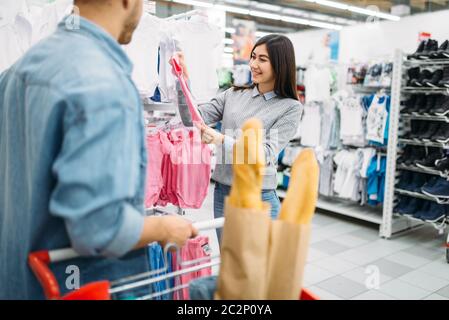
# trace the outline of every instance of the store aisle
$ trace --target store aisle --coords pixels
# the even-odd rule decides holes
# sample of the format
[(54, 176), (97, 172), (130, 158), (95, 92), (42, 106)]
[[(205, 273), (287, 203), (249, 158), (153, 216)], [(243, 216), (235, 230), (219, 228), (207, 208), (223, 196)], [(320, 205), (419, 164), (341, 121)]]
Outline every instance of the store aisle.
[[(317, 212), (313, 220), (313, 228), (306, 269), (305, 280), (305, 286), (322, 299), (364, 299), (368, 300), (389, 299), (440, 299), (449, 300), (449, 277), (448, 266), (445, 259), (444, 236), (438, 236), (436, 231), (431, 227), (424, 227), (391, 240), (382, 239), (378, 237), (378, 230), (376, 226), (349, 218), (329, 213)], [(194, 221), (208, 220), (213, 218), (213, 184), (202, 208), (198, 210), (187, 210), (186, 217)], [(214, 230), (202, 233), (209, 236), (212, 252), (218, 252), (219, 248), (217, 238)], [(212, 271), (217, 274), (218, 269)], [(379, 278), (375, 275), (379, 271)]]

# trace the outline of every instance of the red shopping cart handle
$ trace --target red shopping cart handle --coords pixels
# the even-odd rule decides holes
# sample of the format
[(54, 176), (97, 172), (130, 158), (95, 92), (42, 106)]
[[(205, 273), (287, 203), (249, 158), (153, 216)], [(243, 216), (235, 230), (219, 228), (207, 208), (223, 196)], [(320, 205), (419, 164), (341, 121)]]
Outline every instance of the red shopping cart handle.
[(319, 298), (306, 289), (302, 289), (300, 296), (300, 300), (319, 300)]
[(45, 297), (50, 300), (60, 299), (60, 291), (59, 286), (56, 279), (54, 275), (48, 266), (50, 262), (50, 257), (48, 251), (40, 251), (29, 254), (28, 259), (28, 263), (30, 267), (40, 283), (44, 291)]
[(110, 285), (110, 281), (97, 281), (99, 282), (94, 282), (84, 286), (79, 289), (68, 294), (61, 299), (63, 300), (111, 300), (111, 297), (109, 293)]
[(94, 282), (85, 286), (62, 297), (61, 298), (60, 289), (55, 276), (49, 267), (51, 259), (48, 251), (39, 251), (29, 254), (28, 259), (28, 263), (43, 289), (46, 299), (51, 300), (61, 299), (64, 300), (110, 300), (110, 295), (109, 293), (110, 285), (109, 281), (102, 281)]

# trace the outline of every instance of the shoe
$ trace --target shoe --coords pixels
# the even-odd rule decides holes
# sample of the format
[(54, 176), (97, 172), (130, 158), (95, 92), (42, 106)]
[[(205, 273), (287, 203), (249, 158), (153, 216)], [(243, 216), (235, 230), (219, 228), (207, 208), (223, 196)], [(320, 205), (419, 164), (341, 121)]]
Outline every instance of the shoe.
[(442, 129), (438, 131), (439, 133), (439, 135), (434, 137), (437, 142), (445, 144), (445, 143), (449, 143), (449, 124), (445, 123), (440, 125), (444, 129)]
[(415, 161), (415, 165), (420, 168), (425, 169), (429, 169), (431, 170), (435, 169), (435, 164), (436, 160), (441, 159), (441, 158), (443, 155), (440, 150), (438, 151), (436, 151), (431, 153), (430, 152), (428, 156), (421, 160)]
[(421, 219), (428, 222), (435, 222), (441, 219), (447, 215), (449, 211), (448, 208), (449, 206), (447, 205), (438, 204), (434, 202), (431, 202), (429, 206), (428, 210), (425, 211), (423, 210), (419, 217)]
[(430, 187), (423, 187), (422, 189), (422, 193), (435, 198), (448, 199), (449, 199), (449, 181), (444, 178), (439, 177), (437, 183)]
[(427, 104), (427, 96), (424, 94), (418, 94), (415, 100), (415, 104), (411, 107), (410, 106), (409, 110), (411, 113), (416, 113), (420, 110), (425, 108)]
[(399, 199), (399, 201), (394, 208), (394, 212), (401, 214), (403, 214), (404, 209), (407, 207), (411, 199), (410, 197), (404, 196), (400, 196)]
[(406, 165), (409, 166), (414, 164), (414, 162), (423, 158), (426, 156), (425, 148), (417, 146), (418, 147), (413, 147), (410, 152), (410, 155), (402, 162)]
[(410, 131), (402, 136), (403, 139), (413, 140), (413, 139), (421, 130), (421, 126), (423, 122), (424, 121), (416, 120), (411, 120), (410, 123)]
[(426, 81), (430, 81), (432, 77), (432, 72), (426, 69), (425, 69), (421, 71), (419, 77), (416, 79), (411, 80), (410, 84), (414, 87), (423, 87), (425, 82)]
[(418, 95), (414, 94), (412, 94), (409, 98), (409, 99), (403, 102), (404, 108), (399, 112), (403, 114), (408, 114), (412, 112), (409, 110), (415, 106)]
[(438, 122), (430, 122), (429, 126), (428, 124), (428, 129), (419, 137), (424, 141), (431, 141), (431, 137), (438, 131), (440, 127), (440, 123)]
[(441, 177), (435, 176), (431, 176), (429, 180), (421, 187), (424, 188), (431, 188), (437, 184), (440, 178)]
[(414, 59), (418, 59), (418, 55), (422, 53), (423, 53), (424, 50), (428, 41), (429, 40), (423, 40), (425, 41), (421, 41), (415, 53), (408, 55), (407, 59), (408, 58), (410, 60)]
[(437, 95), (428, 95), (426, 98), (426, 104), (419, 109), (418, 109), (417, 113), (423, 115), (429, 114), (430, 110), (431, 110), (435, 107), (436, 101), (438, 97)]
[(445, 40), (438, 49), (437, 51), (430, 54), (430, 58), (433, 59), (443, 59), (449, 57), (449, 41), (447, 40)]
[(412, 182), (413, 177), (413, 173), (409, 171), (403, 171), (396, 186), (398, 189), (407, 190), (407, 188)]
[(431, 137), (431, 141), (445, 140), (448, 136), (448, 134), (447, 132), (449, 128), (447, 123), (441, 123), (440, 126), (439, 130)]
[[(449, 88), (449, 67), (445, 67), (443, 70), (443, 76), (441, 80), (439, 81), (438, 86), (441, 87), (445, 87)], [(449, 54), (449, 51), (448, 52)]]
[(437, 98), (436, 103), (435, 101), (435, 106), (432, 110), (432, 111), (435, 115), (442, 116), (446, 116), (449, 112), (449, 96), (445, 96), (441, 95), (441, 97)]
[(418, 126), (416, 131), (411, 133), (409, 137), (414, 140), (417, 141), (421, 141), (421, 137), (429, 130), (429, 125), (431, 124), (427, 121), (419, 121), (421, 122)]
[(435, 163), (436, 166), (440, 165), (442, 162), (448, 159), (448, 157), (445, 153), (444, 156), (441, 158), (436, 160)]
[(412, 86), (412, 82), (415, 80), (418, 80), (420, 75), (420, 68), (418, 67), (415, 67), (408, 69), (407, 74), (408, 72), (408, 79), (407, 85), (408, 87)]
[(413, 218), (421, 219), (420, 217), (423, 215), (427, 214), (430, 208), (430, 206), (432, 201), (424, 201), (420, 209), (415, 212), (412, 216), (413, 216)]
[(442, 171), (449, 170), (449, 157), (445, 157), (445, 158), (435, 161), (435, 170)]
[(417, 54), (417, 58), (421, 60), (425, 60), (430, 58), (430, 55), (438, 51), (438, 41), (436, 40), (429, 39), (426, 44), (423, 51), (422, 52)]
[(440, 81), (443, 79), (443, 70), (441, 69), (436, 69), (432, 75), (432, 78), (429, 80), (424, 81), (424, 85), (428, 87), (438, 88), (439, 86)]
[(420, 193), (422, 188), (426, 183), (427, 181), (427, 175), (425, 174), (418, 173), (414, 173), (412, 179), (411, 183), (405, 187), (407, 188), (403, 189), (411, 192)]
[(403, 208), (401, 213), (404, 215), (413, 215), (420, 210), (425, 203), (425, 201), (421, 199), (416, 198), (412, 198), (409, 202), (407, 206)]
[(405, 161), (406, 161), (410, 158), (412, 151), (413, 146), (407, 145), (403, 150), (402, 154), (398, 157), (397, 162), (399, 164), (404, 164), (405, 166)]

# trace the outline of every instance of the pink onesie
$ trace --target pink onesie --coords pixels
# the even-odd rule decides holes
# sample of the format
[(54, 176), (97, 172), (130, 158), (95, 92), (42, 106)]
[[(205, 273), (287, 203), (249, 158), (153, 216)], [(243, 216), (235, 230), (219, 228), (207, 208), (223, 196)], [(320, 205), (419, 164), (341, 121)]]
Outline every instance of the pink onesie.
[(148, 165), (147, 163), (146, 177), (145, 206), (147, 208), (154, 206), (159, 198), (163, 185), (162, 165), (164, 154), (169, 154), (171, 147), (171, 145), (165, 132), (160, 131), (152, 135), (148, 135), (146, 138), (147, 151)]
[(185, 139), (179, 148), (182, 154), (183, 164), (175, 165), (177, 173), (176, 194), (182, 207), (200, 209), (208, 193), (211, 175), (211, 151), (208, 145), (202, 144), (199, 134), (195, 135), (194, 131), (190, 131), (185, 135)]
[[(188, 240), (185, 246), (181, 248), (180, 253), (181, 261), (177, 261), (176, 254), (173, 254), (173, 258), (172, 260), (173, 264), (172, 269), (175, 271), (189, 268), (193, 266), (207, 264), (211, 259), (206, 259), (198, 263), (181, 266), (179, 265), (182, 263), (210, 256), (209, 238), (206, 236), (199, 236), (195, 238)], [(207, 267), (195, 272), (188, 273), (175, 278), (175, 287), (184, 284), (189, 284), (194, 279), (211, 275), (212, 271), (211, 267)], [(174, 293), (174, 300), (189, 300), (189, 289), (185, 288)]]

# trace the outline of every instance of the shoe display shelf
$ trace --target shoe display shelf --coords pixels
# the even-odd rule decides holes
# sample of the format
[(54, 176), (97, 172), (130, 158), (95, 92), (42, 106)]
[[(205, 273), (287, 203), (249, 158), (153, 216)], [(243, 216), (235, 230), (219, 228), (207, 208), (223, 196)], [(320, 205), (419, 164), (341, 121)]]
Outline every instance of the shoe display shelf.
[(399, 137), (398, 142), (402, 144), (420, 146), (431, 147), (435, 147), (445, 149), (449, 149), (449, 143), (443, 143), (430, 141), (426, 141), (414, 139), (408, 139), (400, 138)]
[(144, 110), (148, 112), (159, 111), (170, 113), (176, 113), (177, 111), (177, 105), (173, 103), (154, 102), (148, 99), (144, 99), (143, 102)]
[(430, 115), (426, 115), (411, 113), (413, 114), (401, 114), (401, 118), (405, 120), (407, 119), (410, 120), (414, 120), (433, 121), (439, 121), (449, 123), (449, 117), (445, 116)]
[[(422, 94), (431, 95), (435, 94), (444, 95), (449, 95), (449, 88), (415, 87), (407, 86), (408, 82), (408, 75), (407, 71), (411, 68), (424, 67), (431, 70), (449, 66), (449, 59), (427, 60), (407, 60), (407, 54), (404, 54), (400, 49), (395, 52), (391, 100), (390, 117), (389, 140), (387, 162), (387, 169), (385, 187), (385, 199), (383, 209), (383, 214), (382, 233), (384, 237), (389, 238), (395, 233), (391, 226), (395, 218), (400, 219), (407, 219), (409, 222), (409, 228), (413, 229), (428, 224), (432, 225), (440, 234), (444, 234), (447, 229), (449, 221), (447, 216), (442, 217), (434, 221), (424, 220), (394, 212), (395, 205), (399, 202), (399, 197), (404, 196), (435, 202), (439, 204), (446, 204), (446, 203), (430, 195), (401, 189), (397, 187), (398, 179), (403, 171), (409, 171), (436, 176), (440, 176), (447, 179), (447, 174), (436, 170), (422, 168), (415, 165), (406, 165), (397, 161), (402, 149), (407, 146), (421, 146), (429, 150), (428, 147), (439, 148), (444, 150), (449, 149), (449, 135), (447, 144), (434, 141), (424, 140), (419, 137), (415, 137), (412, 139), (403, 138), (404, 133), (409, 131), (410, 124), (410, 120), (439, 121), (449, 123), (449, 118), (446, 116), (439, 116), (427, 114), (410, 113), (408, 114), (401, 113), (402, 106), (401, 101), (405, 101), (413, 94)], [(446, 240), (446, 257), (449, 264), (449, 235)]]
[(383, 91), (387, 93), (390, 93), (391, 91), (391, 86), (367, 86), (359, 84), (351, 84), (350, 87), (354, 93), (359, 94), (371, 94), (375, 93), (379, 91)]
[(402, 90), (403, 93), (414, 94), (412, 93), (421, 94), (449, 94), (449, 88), (440, 88), (420, 87), (404, 87)]
[(419, 66), (449, 66), (449, 59), (430, 59), (426, 60), (408, 60), (404, 61), (404, 65), (407, 66), (414, 66), (412, 67)]
[(411, 171), (415, 172), (428, 174), (433, 175), (435, 175), (448, 178), (448, 176), (444, 173), (440, 171), (436, 170), (428, 169), (424, 169), (414, 165), (412, 165), (398, 164), (397, 167), (398, 169)]

